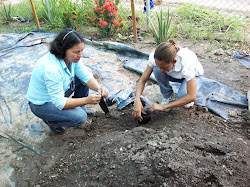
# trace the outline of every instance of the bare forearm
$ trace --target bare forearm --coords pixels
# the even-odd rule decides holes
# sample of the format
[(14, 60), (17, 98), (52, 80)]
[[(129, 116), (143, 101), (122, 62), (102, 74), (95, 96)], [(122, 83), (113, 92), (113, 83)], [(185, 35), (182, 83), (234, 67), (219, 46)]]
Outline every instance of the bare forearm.
[(99, 85), (96, 79), (95, 78), (91, 78), (87, 83), (86, 86), (87, 84), (88, 88), (90, 88), (92, 90), (97, 91), (97, 89), (99, 86)]
[(194, 102), (196, 98), (196, 96), (191, 96), (187, 95), (179, 99), (169, 103), (165, 105), (164, 104), (164, 109), (173, 108), (183, 106), (191, 102)]
[(145, 81), (144, 83), (141, 79), (138, 83), (136, 91), (136, 96), (135, 100), (139, 100), (140, 99), (140, 95), (141, 96), (145, 86)]
[(88, 99), (88, 97), (83, 97), (85, 98), (68, 98), (66, 103), (63, 109), (71, 109), (79, 106), (83, 106), (84, 105), (89, 104)]

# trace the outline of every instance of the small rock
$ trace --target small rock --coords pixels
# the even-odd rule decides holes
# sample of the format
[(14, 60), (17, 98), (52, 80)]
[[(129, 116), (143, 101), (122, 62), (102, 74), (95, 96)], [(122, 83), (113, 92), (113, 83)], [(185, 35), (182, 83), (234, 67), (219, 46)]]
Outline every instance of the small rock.
[(139, 36), (136, 38), (140, 41), (143, 41), (145, 39), (143, 37)]
[(205, 113), (209, 112), (208, 111), (208, 108), (206, 107), (202, 107), (202, 111)]
[(230, 111), (229, 114), (231, 117), (236, 117), (237, 116), (237, 112), (235, 111)]
[(214, 55), (219, 56), (223, 55), (224, 51), (222, 48), (217, 49), (214, 53)]
[(162, 185), (163, 187), (167, 187), (167, 183), (163, 183)]
[(224, 58), (223, 61), (228, 63), (229, 61), (230, 63), (230, 59), (228, 58)]
[(127, 148), (129, 149), (133, 146), (130, 144), (126, 146), (128, 147)]
[(226, 53), (228, 56), (232, 56), (233, 55), (233, 51), (230, 49), (226, 51)]

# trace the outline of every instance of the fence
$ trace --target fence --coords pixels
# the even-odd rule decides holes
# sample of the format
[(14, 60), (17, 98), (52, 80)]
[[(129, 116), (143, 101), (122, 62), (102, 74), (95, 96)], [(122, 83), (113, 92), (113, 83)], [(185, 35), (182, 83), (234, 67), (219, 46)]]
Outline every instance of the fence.
[[(224, 16), (234, 17), (238, 17), (242, 19), (249, 19), (250, 11), (250, 0), (205, 0), (207, 1), (201, 0), (150, 0), (151, 2), (150, 17), (154, 17), (160, 8), (174, 10), (182, 6), (189, 4), (212, 12), (219, 13)], [(31, 2), (28, 0), (0, 0), (0, 6), (7, 5), (10, 3), (13, 5), (13, 12), (17, 15), (11, 15), (16, 16), (21, 15), (27, 18), (32, 18), (34, 17), (31, 6), (27, 7), (27, 2)], [(135, 0), (135, 5), (137, 25), (137, 29), (140, 33), (147, 29), (149, 23), (147, 19), (147, 15), (145, 11), (146, 6), (145, 5), (145, 0)], [(131, 0), (120, 0), (119, 5), (119, 14), (124, 18), (122, 19), (127, 20), (127, 32), (131, 34), (133, 29), (132, 26)], [(82, 4), (90, 2), (90, 0), (84, 1), (86, 0), (72, 0), (76, 3)], [(26, 7), (25, 11), (20, 12), (18, 9), (26, 1)], [(46, 0), (34, 0), (35, 7), (38, 1), (46, 2)], [(47, 0), (48, 2), (53, 1), (51, 0)], [(14, 6), (14, 5), (18, 4), (18, 6)], [(222, 17), (217, 19), (223, 19)]]

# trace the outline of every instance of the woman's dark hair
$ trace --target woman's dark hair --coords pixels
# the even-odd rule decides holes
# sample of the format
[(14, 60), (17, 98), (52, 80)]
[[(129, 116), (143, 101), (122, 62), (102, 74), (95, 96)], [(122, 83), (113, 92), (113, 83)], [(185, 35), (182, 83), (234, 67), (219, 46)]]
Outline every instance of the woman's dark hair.
[(50, 52), (55, 55), (58, 59), (62, 59), (65, 57), (66, 53), (65, 53), (67, 49), (69, 49), (78, 44), (84, 42), (83, 36), (78, 32), (72, 29), (68, 28), (66, 29), (65, 29), (60, 33), (59, 34), (50, 44)]
[(168, 63), (173, 62), (175, 57), (176, 57), (177, 52), (179, 51), (179, 47), (176, 45), (175, 41), (171, 39), (171, 40), (167, 41), (169, 42), (164, 42), (158, 45), (156, 49), (154, 54), (154, 58), (159, 59), (157, 60), (162, 61), (168, 64)]

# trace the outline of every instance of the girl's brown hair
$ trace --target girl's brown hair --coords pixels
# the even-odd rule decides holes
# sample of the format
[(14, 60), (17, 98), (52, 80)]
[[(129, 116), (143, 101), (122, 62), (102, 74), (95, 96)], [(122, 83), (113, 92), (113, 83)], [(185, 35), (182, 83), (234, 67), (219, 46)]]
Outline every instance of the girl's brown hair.
[(180, 48), (178, 47), (173, 39), (171, 39), (167, 42), (163, 42), (157, 46), (157, 47), (154, 54), (154, 58), (159, 59), (157, 60), (162, 61), (168, 64), (168, 63), (173, 62), (175, 57), (176, 57), (176, 55)]

